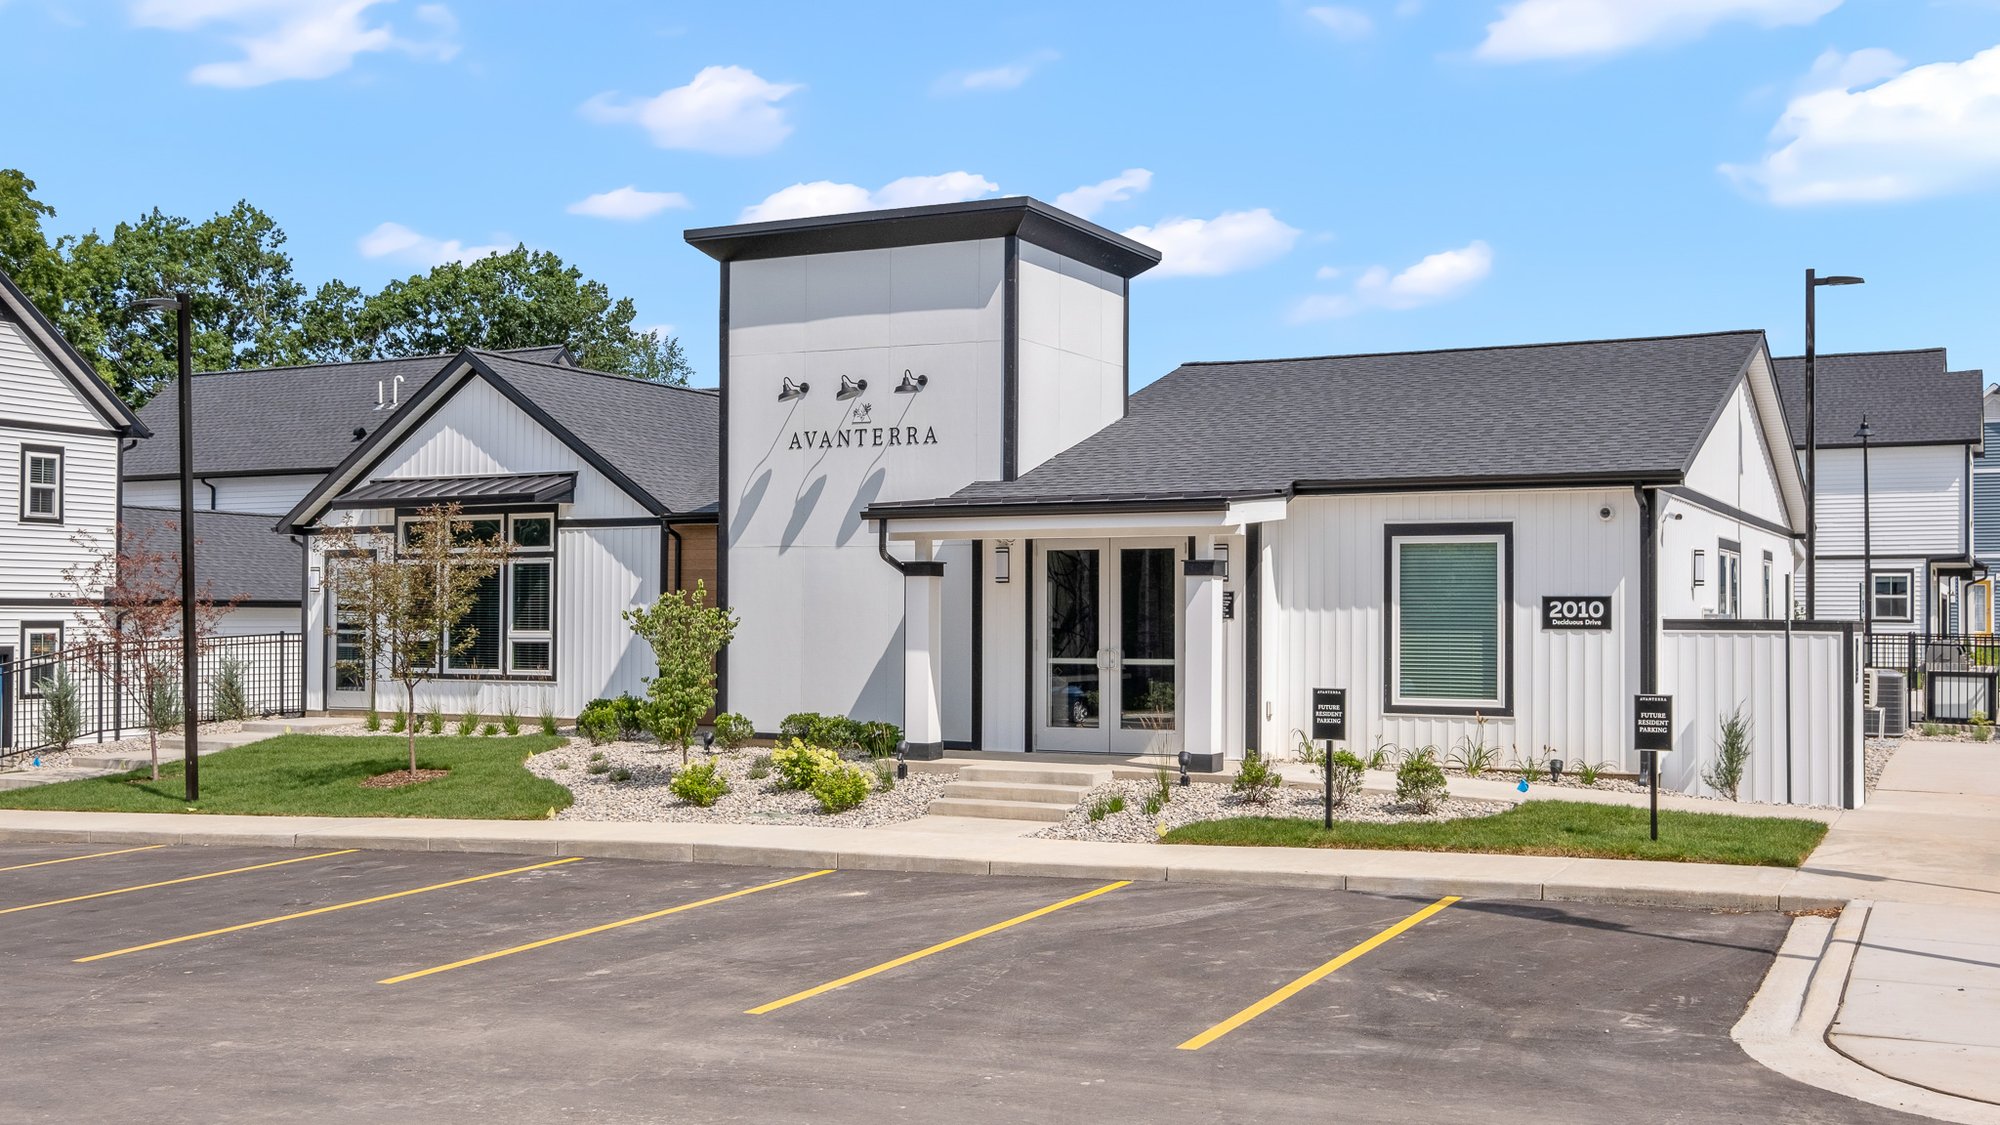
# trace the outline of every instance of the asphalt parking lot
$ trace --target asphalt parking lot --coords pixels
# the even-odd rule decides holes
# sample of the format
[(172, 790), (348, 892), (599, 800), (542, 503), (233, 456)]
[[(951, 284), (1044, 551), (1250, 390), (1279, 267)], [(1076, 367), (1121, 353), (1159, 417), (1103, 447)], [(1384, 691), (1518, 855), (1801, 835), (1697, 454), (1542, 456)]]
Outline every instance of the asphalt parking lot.
[(5, 981), (0, 1102), (9, 1121), (700, 1121), (923, 1122), (1300, 1120), (1466, 1122), (1865, 1122), (1914, 1120), (1795, 1083), (1753, 1063), (1727, 1037), (1786, 931), (1784, 917), (1099, 881), (836, 872), (455, 854), (51, 844), (0, 849), (0, 981)]

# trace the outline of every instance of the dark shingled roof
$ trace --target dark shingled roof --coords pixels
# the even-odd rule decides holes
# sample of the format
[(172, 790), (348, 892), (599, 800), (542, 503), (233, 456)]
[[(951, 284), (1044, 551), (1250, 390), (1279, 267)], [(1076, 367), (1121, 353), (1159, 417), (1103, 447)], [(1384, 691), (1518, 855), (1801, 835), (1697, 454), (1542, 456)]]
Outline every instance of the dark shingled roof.
[[(1820, 354), (1815, 360), (1816, 440), (1821, 448), (1855, 447), (1860, 444), (1853, 436), (1865, 414), (1874, 433), (1871, 444), (1963, 444), (1981, 441), (1983, 413), (1983, 374), (1977, 371), (1950, 372), (1944, 348), (1879, 352)], [(1803, 356), (1774, 358), (1787, 410), (1787, 418), (1796, 447), (1804, 448), (1806, 417)]]
[(946, 499), (877, 505), (873, 511), (1114, 499), (1241, 497), (1285, 492), (1294, 486), (1361, 487), (1460, 482), (1471, 484), (1586, 478), (1610, 481), (1679, 481), (1764, 338), (1759, 331), (1703, 335), (1185, 365), (1131, 396), (1129, 415), (1012, 482), (976, 482)]
[[(356, 446), (355, 428), (371, 433), (392, 411), (376, 409), (378, 384), (392, 387), (396, 376), (404, 376), (400, 394), (406, 398), (438, 373), (452, 357), (452, 353), (381, 360), (198, 373), (194, 381), (196, 473), (323, 473), (339, 465)], [(126, 455), (124, 472), (127, 478), (168, 477), (178, 473), (177, 385), (168, 385), (150, 400), (137, 415), (155, 435)], [(559, 345), (494, 353), (549, 361), (566, 353)]]
[[(273, 532), (270, 515), (209, 511), (195, 513), (194, 528), (197, 539), (195, 552), (197, 581), (217, 602), (239, 599), (255, 602), (300, 603), (302, 586), (301, 547), (288, 536)], [(178, 557), (179, 512), (173, 509), (127, 506), (120, 510), (124, 525), (139, 541)]]
[(532, 362), (508, 353), (480, 352), (479, 357), (500, 377), (516, 387), (560, 425), (672, 512), (687, 513), (713, 504), (718, 494), (717, 446), (720, 398), (713, 393), (560, 364)]

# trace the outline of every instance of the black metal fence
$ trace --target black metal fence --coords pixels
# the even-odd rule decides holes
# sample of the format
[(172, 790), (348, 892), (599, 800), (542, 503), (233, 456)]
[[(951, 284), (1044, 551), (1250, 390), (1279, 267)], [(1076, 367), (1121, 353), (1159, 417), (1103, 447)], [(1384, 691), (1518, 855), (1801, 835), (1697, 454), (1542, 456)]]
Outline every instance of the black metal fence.
[[(127, 641), (97, 641), (68, 647), (57, 653), (0, 663), (0, 760), (50, 747), (62, 717), (61, 710), (52, 715), (51, 694), (63, 677), (72, 685), (75, 704), (68, 708), (75, 742), (102, 742), (144, 733), (148, 712), (144, 696), (148, 680), (168, 686), (170, 711), (180, 708), (182, 643), (177, 639), (143, 645)], [(204, 722), (216, 718), (216, 690), (231, 669), (241, 689), (247, 716), (298, 715), (304, 711), (301, 634), (277, 633), (205, 638), (198, 657), (197, 716)]]
[(2000, 636), (1984, 635), (1877, 632), (1868, 634), (1864, 650), (1867, 667), (1901, 674), (1910, 694), (1911, 714), (1933, 722), (1968, 723), (1977, 715), (1989, 721), (1995, 718), (1996, 688), (2000, 688)]

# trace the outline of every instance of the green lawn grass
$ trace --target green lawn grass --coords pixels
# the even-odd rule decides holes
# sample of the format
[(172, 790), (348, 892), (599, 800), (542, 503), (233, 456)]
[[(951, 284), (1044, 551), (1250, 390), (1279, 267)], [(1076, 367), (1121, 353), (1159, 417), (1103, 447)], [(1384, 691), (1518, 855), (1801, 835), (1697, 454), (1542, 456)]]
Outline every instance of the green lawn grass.
[(147, 770), (0, 793), (0, 808), (84, 811), (508, 819), (539, 819), (571, 803), (571, 794), (562, 786), (530, 774), (522, 764), (529, 755), (559, 746), (564, 740), (551, 736), (493, 737), (418, 736), (418, 767), (450, 770), (449, 776), (398, 789), (363, 788), (361, 780), (407, 766), (407, 748), (403, 738), (291, 734), (207, 755), (200, 759), (200, 800), (193, 808), (186, 804), (181, 762), (163, 763), (159, 782), (150, 781)]
[(1169, 844), (1273, 846), (1473, 852), (1589, 858), (1644, 859), (1787, 867), (1798, 867), (1824, 837), (1828, 827), (1817, 820), (1661, 811), (1659, 841), (1649, 840), (1647, 809), (1556, 800), (1535, 800), (1491, 816), (1427, 823), (1384, 824), (1335, 820), (1333, 829), (1324, 829), (1318, 819), (1242, 817), (1196, 823), (1171, 830), (1163, 840)]

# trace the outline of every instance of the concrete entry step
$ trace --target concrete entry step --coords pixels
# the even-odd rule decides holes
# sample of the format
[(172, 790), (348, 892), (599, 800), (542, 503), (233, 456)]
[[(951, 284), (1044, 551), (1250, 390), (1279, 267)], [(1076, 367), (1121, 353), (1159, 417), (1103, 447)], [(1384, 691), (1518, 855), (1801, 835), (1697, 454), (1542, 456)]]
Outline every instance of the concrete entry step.
[(309, 733), (322, 730), (354, 726), (356, 721), (352, 718), (336, 716), (302, 716), (298, 717), (282, 717), (245, 721), (242, 726), (243, 731), (264, 734)]
[(1088, 788), (1107, 783), (1113, 779), (1113, 770), (1109, 767), (1015, 763), (979, 763), (960, 766), (955, 776), (956, 781), (1036, 785), (1049, 785)]
[(0, 791), (30, 788), (59, 782), (103, 776), (116, 771), (71, 766), (67, 767), (44, 767), (0, 772)]
[(1064, 803), (994, 800), (952, 797), (941, 797), (932, 801), (927, 811), (929, 816), (978, 817), (1007, 820), (1036, 821), (1053, 823), (1063, 821), (1074, 807), (1074, 802)]
[(977, 781), (956, 780), (946, 783), (942, 796), (993, 801), (1019, 801), (1073, 805), (1089, 791), (1087, 786), (1020, 783), (1009, 781)]

